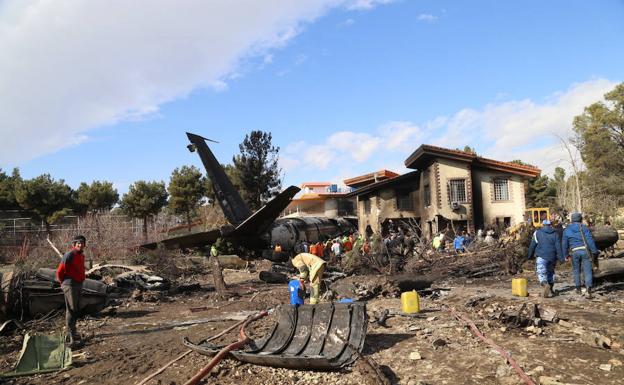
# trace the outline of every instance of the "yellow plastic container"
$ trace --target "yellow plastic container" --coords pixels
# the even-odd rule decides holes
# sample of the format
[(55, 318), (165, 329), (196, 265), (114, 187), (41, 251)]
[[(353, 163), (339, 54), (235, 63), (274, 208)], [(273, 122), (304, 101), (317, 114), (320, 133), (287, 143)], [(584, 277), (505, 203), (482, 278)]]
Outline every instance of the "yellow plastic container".
[(512, 295), (522, 297), (526, 297), (528, 296), (527, 287), (527, 282), (526, 278), (515, 278), (513, 279), (512, 280)]
[(401, 294), (401, 298), (402, 312), (407, 313), (418, 313), (420, 310), (419, 295), (415, 290), (410, 292), (404, 292)]

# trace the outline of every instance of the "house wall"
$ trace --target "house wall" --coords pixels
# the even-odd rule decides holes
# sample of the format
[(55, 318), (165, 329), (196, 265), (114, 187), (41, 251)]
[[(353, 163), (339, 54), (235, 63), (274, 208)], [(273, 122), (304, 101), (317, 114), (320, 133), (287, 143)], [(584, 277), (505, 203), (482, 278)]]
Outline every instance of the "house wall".
[[(416, 188), (407, 184), (399, 187), (392, 187), (378, 191), (376, 195), (371, 195), (365, 198), (359, 196), (357, 205), (358, 225), (358, 229), (360, 233), (364, 233), (369, 224), (374, 232), (381, 232), (381, 225), (387, 218), (415, 218), (419, 216), (418, 211), (420, 205), (420, 190), (413, 190)], [(397, 198), (396, 193), (397, 189), (402, 190), (412, 190), (409, 195), (412, 202), (413, 210), (399, 210), (397, 206)], [(365, 201), (371, 198), (371, 210), (370, 214), (366, 214), (365, 209)], [(418, 186), (415, 180), (414, 186)]]
[[(473, 176), (478, 179), (474, 181), (480, 185), (481, 193), (481, 201), (483, 213), (484, 226), (495, 224), (497, 216), (502, 221), (504, 217), (510, 217), (512, 226), (521, 222), (524, 220), (525, 201), (524, 182), (524, 178), (506, 173), (488, 170), (474, 170)], [(494, 187), (493, 180), (496, 178), (504, 178), (508, 179), (509, 201), (494, 201)]]
[[(413, 186), (421, 186), (410, 194), (413, 200), (413, 211), (397, 210), (396, 190), (409, 188), (409, 183), (398, 187), (393, 186), (377, 191), (366, 197), (358, 196), (357, 213), (359, 221), (359, 231), (363, 233), (369, 224), (374, 232), (380, 232), (382, 223), (388, 218), (419, 218), (422, 231), (425, 236), (429, 237), (445, 229), (447, 225), (445, 218), (454, 222), (455, 229), (459, 230), (465, 227), (474, 234), (476, 230), (475, 220), (481, 226), (495, 224), (498, 217), (502, 225), (504, 217), (510, 217), (510, 225), (514, 225), (522, 221), (525, 208), (524, 187), (524, 178), (513, 174), (483, 169), (472, 169), (470, 163), (442, 158), (438, 158), (425, 167), (418, 176), (419, 180), (413, 182)], [(459, 202), (460, 206), (456, 211), (452, 209), (449, 190), (449, 184), (452, 179), (461, 179), (465, 180), (466, 201)], [(493, 178), (508, 178), (510, 199), (506, 201), (494, 201)], [(428, 184), (432, 198), (430, 205), (425, 206), (425, 189)], [(371, 213), (365, 214), (365, 203), (366, 199), (371, 199)]]
[[(429, 237), (442, 230), (447, 224), (438, 223), (438, 215), (442, 216), (450, 220), (461, 222), (468, 226), (471, 231), (474, 231), (473, 208), (472, 179), (470, 167), (469, 163), (439, 158), (426, 168), (421, 175), (421, 187), (420, 200), (423, 204), (419, 210), (424, 234)], [(449, 187), (449, 182), (454, 179), (462, 179), (465, 181), (466, 195), (466, 200), (460, 203), (460, 208), (454, 211), (451, 206)], [(424, 192), (426, 184), (429, 184), (431, 191), (431, 205), (425, 206)]]

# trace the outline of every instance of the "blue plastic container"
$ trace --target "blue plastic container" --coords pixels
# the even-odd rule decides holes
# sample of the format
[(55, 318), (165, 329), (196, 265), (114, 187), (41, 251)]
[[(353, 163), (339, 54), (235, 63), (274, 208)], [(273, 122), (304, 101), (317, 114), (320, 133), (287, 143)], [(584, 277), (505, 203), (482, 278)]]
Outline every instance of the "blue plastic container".
[(300, 284), (299, 280), (294, 279), (290, 281), (288, 285), (290, 296), (290, 305), (304, 305), (304, 291)]

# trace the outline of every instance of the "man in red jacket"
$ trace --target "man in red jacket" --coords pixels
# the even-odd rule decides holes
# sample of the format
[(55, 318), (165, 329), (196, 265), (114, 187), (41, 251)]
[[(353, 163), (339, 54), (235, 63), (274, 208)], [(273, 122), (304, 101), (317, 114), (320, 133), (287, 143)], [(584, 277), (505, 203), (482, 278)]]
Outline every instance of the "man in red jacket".
[(81, 343), (80, 335), (76, 332), (76, 322), (80, 312), (81, 293), (83, 282), (85, 279), (85, 259), (83, 251), (86, 246), (86, 237), (79, 235), (72, 240), (72, 249), (64, 255), (57, 269), (56, 278), (61, 284), (65, 299), (66, 307), (66, 329), (70, 334), (69, 344), (75, 347)]

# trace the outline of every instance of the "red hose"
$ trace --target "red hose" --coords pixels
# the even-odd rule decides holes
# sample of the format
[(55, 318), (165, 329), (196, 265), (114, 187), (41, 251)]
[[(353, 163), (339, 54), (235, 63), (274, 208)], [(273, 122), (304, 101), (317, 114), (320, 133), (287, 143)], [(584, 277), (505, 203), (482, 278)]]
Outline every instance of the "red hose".
[(475, 335), (483, 341), (495, 349), (499, 354), (503, 356), (527, 385), (536, 385), (533, 381), (522, 369), (514, 359), (510, 356), (508, 352), (503, 349), (499, 346), (492, 340), (484, 336), (476, 326), (472, 320), (462, 314), (457, 312), (452, 308), (450, 308), (451, 313), (460, 321), (465, 322), (470, 328)]
[(194, 376), (183, 385), (197, 385), (201, 379), (203, 379), (219, 362), (232, 351), (242, 347), (249, 343), (250, 339), (245, 332), (245, 327), (252, 322), (268, 315), (268, 311), (263, 311), (247, 319), (240, 329), (239, 337), (238, 341), (231, 344), (225, 347), (204, 367)]

